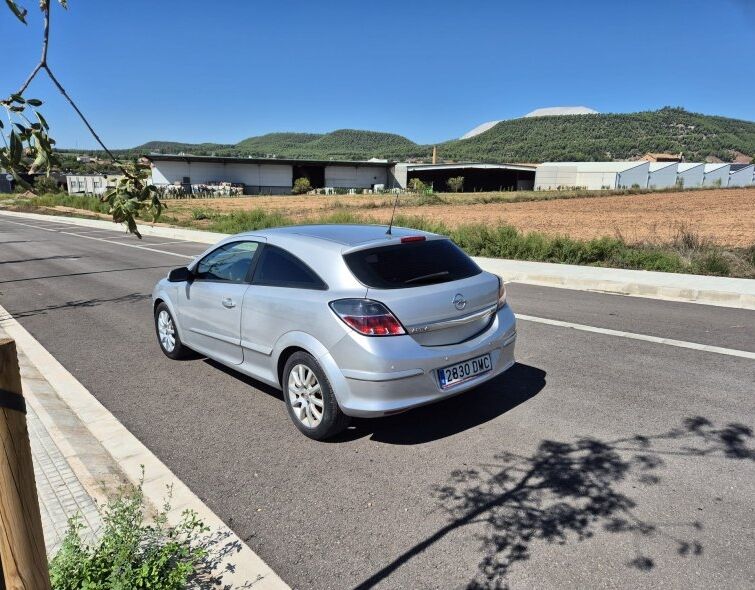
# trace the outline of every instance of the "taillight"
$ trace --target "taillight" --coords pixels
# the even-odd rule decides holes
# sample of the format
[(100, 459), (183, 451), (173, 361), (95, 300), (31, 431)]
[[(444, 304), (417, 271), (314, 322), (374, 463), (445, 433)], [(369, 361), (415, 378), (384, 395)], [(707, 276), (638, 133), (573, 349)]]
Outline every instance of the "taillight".
[(401, 335), (406, 333), (403, 327), (393, 314), (382, 303), (366, 299), (342, 299), (331, 302), (330, 306), (342, 321), (360, 334), (371, 336), (382, 336)]
[(499, 282), (498, 297), (498, 301), (497, 308), (500, 309), (505, 305), (506, 301), (506, 291), (504, 282), (502, 277), (498, 277)]

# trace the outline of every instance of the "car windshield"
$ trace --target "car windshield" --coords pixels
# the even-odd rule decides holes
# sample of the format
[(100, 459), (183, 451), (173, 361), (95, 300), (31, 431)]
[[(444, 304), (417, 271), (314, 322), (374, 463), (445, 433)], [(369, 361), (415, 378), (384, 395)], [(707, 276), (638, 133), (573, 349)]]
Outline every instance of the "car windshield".
[(353, 252), (344, 256), (347, 265), (356, 278), (366, 286), (378, 289), (396, 289), (448, 282), (466, 278), (482, 273), (481, 269), (457, 246), (448, 239), (429, 240), (382, 246)]

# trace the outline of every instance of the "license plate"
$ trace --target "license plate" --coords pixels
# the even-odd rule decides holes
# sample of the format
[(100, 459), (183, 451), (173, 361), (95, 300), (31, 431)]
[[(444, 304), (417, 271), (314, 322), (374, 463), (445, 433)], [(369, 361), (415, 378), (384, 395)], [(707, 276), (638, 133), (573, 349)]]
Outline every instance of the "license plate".
[(487, 372), (492, 369), (490, 354), (485, 354), (478, 357), (457, 363), (437, 370), (439, 382), (442, 389), (446, 389), (474, 377)]

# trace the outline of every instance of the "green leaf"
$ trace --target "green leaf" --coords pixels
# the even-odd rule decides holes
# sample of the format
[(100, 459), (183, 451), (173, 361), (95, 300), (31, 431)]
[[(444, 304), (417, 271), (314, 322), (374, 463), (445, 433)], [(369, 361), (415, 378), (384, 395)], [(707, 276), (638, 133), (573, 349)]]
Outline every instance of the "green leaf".
[(10, 95), (11, 100), (17, 102), (21, 104), (23, 104), (27, 101), (19, 94), (15, 93)]
[(42, 115), (42, 114), (37, 111), (35, 111), (35, 113), (40, 123), (43, 127), (45, 130), (49, 130), (49, 126), (46, 120)]
[(42, 105), (43, 103), (41, 100), (37, 99), (30, 99), (26, 100), (27, 104), (32, 105), (30, 106), (38, 107)]
[(14, 14), (22, 23), (27, 24), (25, 18), (28, 12), (27, 10), (23, 8), (18, 6), (13, 0), (6, 0), (6, 3), (10, 9)]

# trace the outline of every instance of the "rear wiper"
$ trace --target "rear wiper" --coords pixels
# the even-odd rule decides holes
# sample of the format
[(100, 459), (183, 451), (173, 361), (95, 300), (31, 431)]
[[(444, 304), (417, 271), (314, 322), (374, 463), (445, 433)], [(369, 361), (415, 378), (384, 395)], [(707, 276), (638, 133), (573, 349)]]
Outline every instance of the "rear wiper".
[(407, 284), (429, 280), (446, 276), (450, 274), (448, 270), (420, 276), (409, 279), (403, 282)]

